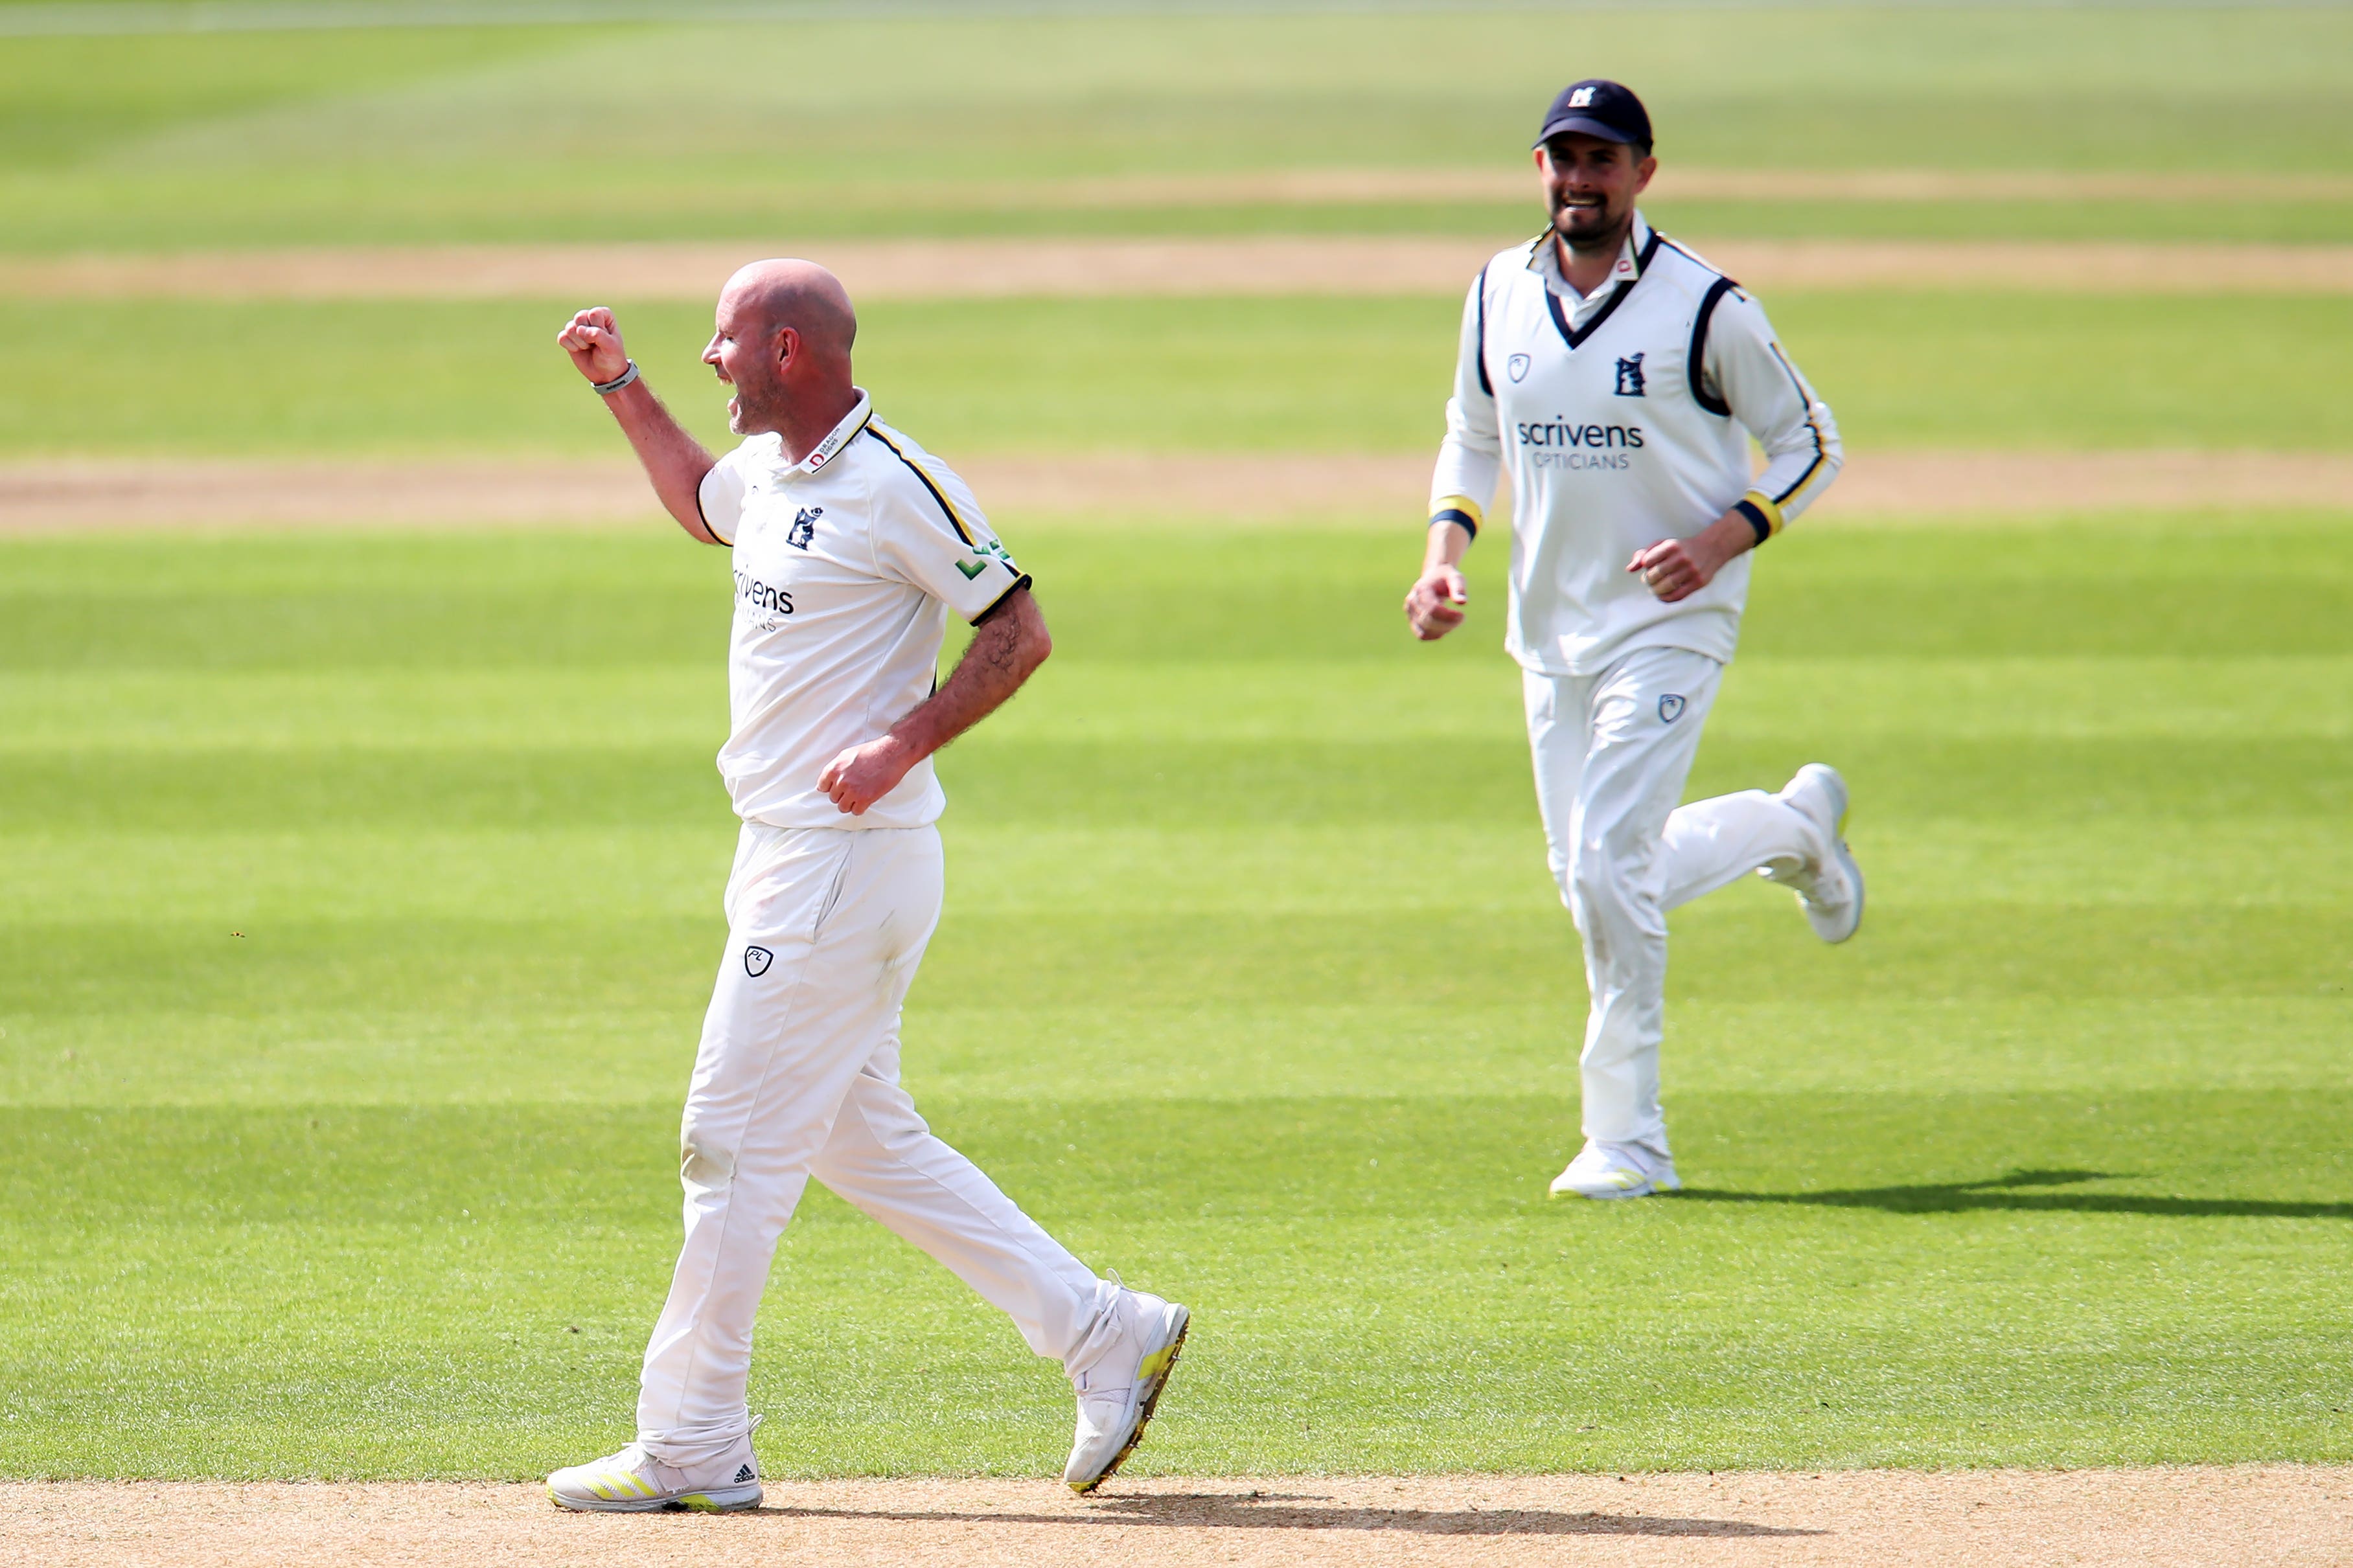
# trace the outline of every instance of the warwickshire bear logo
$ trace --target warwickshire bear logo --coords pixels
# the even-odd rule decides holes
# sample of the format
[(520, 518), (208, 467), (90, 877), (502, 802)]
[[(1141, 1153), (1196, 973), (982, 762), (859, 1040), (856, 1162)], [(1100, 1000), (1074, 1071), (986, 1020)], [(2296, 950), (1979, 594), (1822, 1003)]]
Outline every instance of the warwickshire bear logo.
[(804, 550), (808, 550), (813, 540), (816, 521), (822, 515), (823, 508), (800, 508), (787, 534), (786, 543)]
[(747, 974), (755, 978), (765, 974), (772, 963), (773, 954), (770, 950), (755, 945), (746, 945), (744, 960)]
[(1646, 395), (1644, 373), (1642, 368), (1643, 353), (1638, 353), (1630, 356), (1620, 358), (1616, 361), (1616, 381), (1615, 395), (1620, 396), (1641, 397)]

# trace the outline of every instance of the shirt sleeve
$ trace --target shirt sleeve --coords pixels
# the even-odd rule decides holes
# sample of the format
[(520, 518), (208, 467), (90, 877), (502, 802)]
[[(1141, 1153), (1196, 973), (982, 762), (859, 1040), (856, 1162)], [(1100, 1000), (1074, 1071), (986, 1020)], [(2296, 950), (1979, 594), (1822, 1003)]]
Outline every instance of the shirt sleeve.
[(1446, 407), (1446, 432), (1440, 447), (1431, 484), (1430, 521), (1459, 521), (1474, 538), (1495, 491), (1502, 462), (1496, 403), (1483, 359), (1486, 273), (1483, 269), (1466, 297), (1453, 390)]
[(698, 508), (707, 529), (724, 544), (732, 545), (736, 535), (747, 490), (746, 479), (738, 462), (739, 448), (722, 457), (701, 480), (698, 491)]
[(1019, 568), (988, 524), (968, 486), (950, 469), (888, 437), (882, 437), (895, 458), (894, 469), (876, 498), (875, 562), (881, 574), (908, 583), (941, 601), (967, 621), (976, 623), (1015, 591), (1031, 585), (1032, 579)]
[(1701, 391), (1757, 437), (1768, 464), (1739, 505), (1769, 538), (1826, 489), (1842, 465), (1842, 448), (1832, 412), (1812, 390), (1777, 340), (1760, 304), (1735, 287), (1725, 293), (1709, 320), (1703, 357)]

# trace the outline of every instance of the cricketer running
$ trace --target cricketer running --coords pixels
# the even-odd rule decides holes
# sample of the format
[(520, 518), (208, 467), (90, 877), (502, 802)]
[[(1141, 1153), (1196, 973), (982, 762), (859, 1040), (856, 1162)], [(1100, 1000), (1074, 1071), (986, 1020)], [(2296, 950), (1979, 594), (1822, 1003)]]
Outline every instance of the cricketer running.
[[(1736, 641), (1755, 550), (1772, 538), (1831, 483), (1842, 458), (1834, 418), (1781, 347), (1757, 300), (1706, 261), (1649, 226), (1636, 204), (1656, 170), (1650, 116), (1634, 92), (1614, 81), (1589, 79), (1563, 89), (1546, 114), (1533, 151), (1550, 225), (1537, 237), (1493, 257), (1465, 299), (1456, 375), (1433, 481), (1426, 557), (1404, 605), (1413, 634), (1432, 641), (1462, 625), (1468, 605), (1461, 563), (1504, 474), (1513, 487), (1506, 647), (1520, 665), (1536, 789), (1552, 874), (1582, 940), (1591, 1004), (1580, 1057), (1583, 1148), (1550, 1186), (1554, 1195), (1633, 1198), (1679, 1187), (1659, 1094), (1668, 910), (1755, 871), (1792, 889), (1818, 936), (1832, 943), (1852, 937), (1863, 914), (1864, 881), (1842, 837), (1848, 787), (1833, 767), (1810, 763), (1776, 794), (1755, 789), (1678, 806), (1707, 716)], [(1750, 437), (1767, 459), (1752, 479)]]
[[(691, 538), (732, 552), (733, 605), (728, 672), (732, 730), (717, 761), (743, 828), (723, 904), (730, 925), (681, 1121), (684, 1244), (643, 1361), (634, 1441), (615, 1454), (549, 1477), (552, 1501), (579, 1510), (744, 1510), (763, 1500), (746, 1394), (754, 1318), (779, 1237), (811, 1177), (924, 1250), (1010, 1317), (1033, 1352), (1059, 1361), (1077, 1392), (1077, 1427), (1063, 1479), (1084, 1493), (1114, 1470), (1139, 1440), (1188, 1330), (1186, 1308), (1097, 1277), (925, 1125), (900, 1081), (900, 1008), (942, 910), (944, 870), (934, 752), (1007, 701), (1049, 655), (1051, 642), (1030, 586), (956, 473), (880, 418), (850, 372), (857, 318), (834, 275), (806, 260), (766, 260), (743, 268), (724, 286), (704, 361), (727, 387), (735, 450), (715, 458), (675, 422), (640, 377), (609, 309), (578, 311), (557, 340), (621, 426), (662, 503)], [(976, 626), (974, 639), (944, 682), (934, 677), (950, 612)]]

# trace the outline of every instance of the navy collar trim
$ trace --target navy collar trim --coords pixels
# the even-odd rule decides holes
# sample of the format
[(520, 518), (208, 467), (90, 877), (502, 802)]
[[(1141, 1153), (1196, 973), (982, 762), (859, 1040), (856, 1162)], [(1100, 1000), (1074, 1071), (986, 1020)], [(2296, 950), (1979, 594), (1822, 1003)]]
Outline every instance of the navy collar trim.
[(1553, 321), (1569, 350), (1574, 351), (1599, 331), (1647, 274), (1662, 238), (1653, 227), (1637, 257), (1637, 276), (1632, 279), (1620, 282), (1609, 299), (1582, 329), (1573, 328), (1558, 295), (1548, 288), (1544, 290), (1546, 303)]

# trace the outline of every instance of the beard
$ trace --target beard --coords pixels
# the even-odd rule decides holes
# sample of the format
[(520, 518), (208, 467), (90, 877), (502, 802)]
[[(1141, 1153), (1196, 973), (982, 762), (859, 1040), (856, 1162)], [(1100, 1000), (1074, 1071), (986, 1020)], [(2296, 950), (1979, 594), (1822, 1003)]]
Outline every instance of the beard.
[(1599, 207), (1571, 207), (1565, 204), (1556, 205), (1553, 215), (1553, 228), (1561, 239), (1575, 247), (1588, 247), (1603, 242), (1619, 239), (1630, 214), (1612, 214), (1607, 205)]
[(741, 436), (776, 428), (785, 398), (781, 385), (771, 383), (763, 386), (738, 381), (728, 404), (729, 427), (732, 433)]

